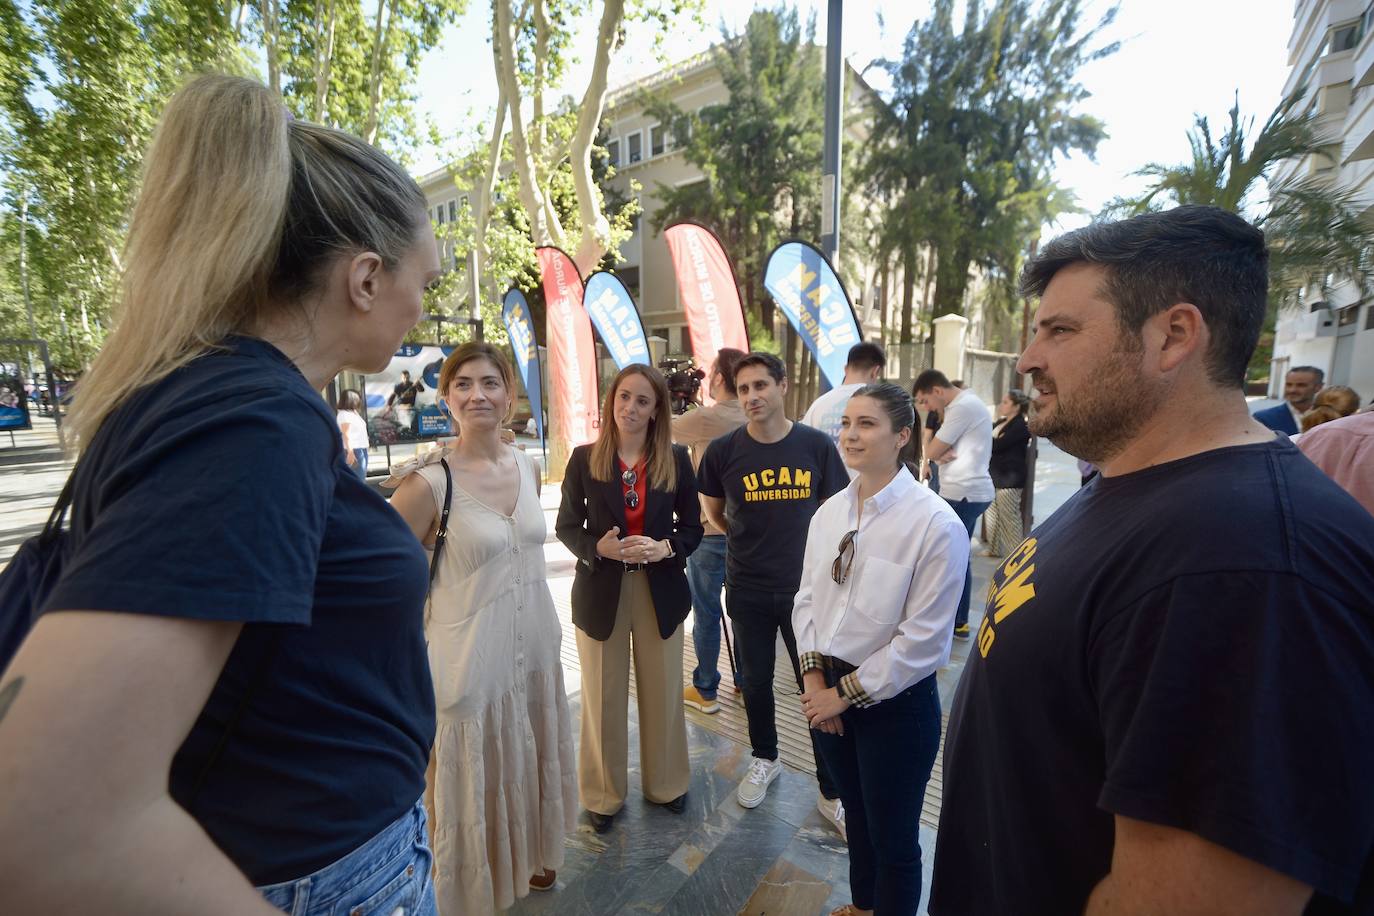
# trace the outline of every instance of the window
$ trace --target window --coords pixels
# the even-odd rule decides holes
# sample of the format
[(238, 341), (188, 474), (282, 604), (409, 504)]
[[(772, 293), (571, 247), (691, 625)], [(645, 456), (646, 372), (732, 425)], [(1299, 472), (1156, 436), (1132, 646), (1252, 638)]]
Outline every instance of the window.
[(614, 167), (620, 165), (620, 141), (617, 139), (607, 141), (606, 146), (609, 164)]
[(445, 224), (445, 210), (442, 204), (436, 208), (436, 223), (440, 225)]
[(642, 133), (637, 131), (631, 134), (626, 137), (626, 157), (627, 163), (632, 164), (640, 162), (643, 158), (642, 153)]
[(661, 338), (666, 342), (669, 337), (669, 328), (654, 328), (651, 333), (651, 336)]
[(450, 200), (447, 205), (448, 221), (452, 222), (456, 221), (457, 215), (457, 200)]
[(1338, 26), (1333, 28), (1329, 43), (1329, 53), (1336, 53), (1353, 49), (1359, 43), (1361, 22), (1357, 21)]
[(1359, 305), (1352, 305), (1340, 310), (1337, 316), (1337, 327), (1345, 327), (1355, 325), (1358, 319)]
[(1366, 308), (1366, 315), (1365, 330), (1374, 331), (1374, 304)]
[(640, 269), (637, 265), (633, 267), (623, 267), (616, 270), (616, 274), (629, 291), (633, 299), (638, 303), (640, 296)]
[(655, 125), (649, 128), (650, 144), (650, 156), (653, 157), (663, 155), (665, 151), (665, 131), (663, 125)]

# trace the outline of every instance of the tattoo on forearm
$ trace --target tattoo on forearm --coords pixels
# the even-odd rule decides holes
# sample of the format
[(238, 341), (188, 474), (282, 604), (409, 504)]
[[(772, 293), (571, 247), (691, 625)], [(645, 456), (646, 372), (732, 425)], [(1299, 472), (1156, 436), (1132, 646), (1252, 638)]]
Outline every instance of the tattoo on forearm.
[(10, 707), (22, 688), (24, 679), (22, 676), (16, 678), (2, 688), (0, 688), (0, 721), (3, 721)]

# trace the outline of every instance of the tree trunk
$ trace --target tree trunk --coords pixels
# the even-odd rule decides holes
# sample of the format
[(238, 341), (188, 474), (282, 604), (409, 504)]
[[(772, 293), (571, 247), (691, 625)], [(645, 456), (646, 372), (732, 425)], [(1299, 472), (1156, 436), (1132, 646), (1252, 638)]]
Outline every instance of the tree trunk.
[(531, 238), (535, 246), (553, 245), (561, 241), (561, 227), (551, 220), (527, 138), (522, 112), (522, 97), (515, 64), (514, 29), (509, 0), (495, 0), (493, 22), (493, 53), (501, 92), (506, 98), (510, 116), (510, 133), (515, 169), (519, 179), (519, 192), (522, 205), (530, 221)]
[(935, 273), (936, 281), (932, 317), (937, 318), (946, 314), (962, 314), (964, 295), (967, 289), (969, 268), (972, 259), (968, 244), (958, 243), (947, 257), (944, 252), (939, 258)]
[[(936, 264), (936, 248), (932, 245), (927, 248), (927, 253), (924, 288), (922, 298), (921, 314), (926, 314), (932, 312), (931, 293), (931, 286), (935, 276)], [(926, 338), (933, 339), (933, 325), (924, 333)]]
[(885, 348), (888, 344), (888, 333), (889, 329), (888, 308), (890, 273), (890, 263), (885, 255), (880, 269), (879, 288), (879, 299), (878, 303), (880, 326), (880, 342)]
[(590, 155), (603, 112), (610, 56), (625, 15), (625, 0), (604, 0), (591, 76), (580, 105), (577, 124), (570, 146), (570, 164), (578, 206), (578, 215), (582, 230), (574, 260), (584, 276), (594, 269), (609, 248), (610, 224), (604, 212), (603, 199), (592, 177)]
[(260, 0), (264, 47), (268, 73), (268, 85), (273, 93), (280, 94), (279, 27), (279, 0)]
[(913, 342), (913, 333), (914, 289), (916, 281), (916, 271), (915, 266), (916, 256), (914, 247), (908, 247), (903, 253), (903, 296), (900, 341), (903, 345)]
[[(381, 97), (381, 87), (383, 64), (389, 52), (389, 41), (396, 15), (397, 0), (378, 0), (377, 15), (375, 20), (369, 84), (369, 104), (362, 139), (369, 144), (374, 143), (379, 124), (379, 112)], [(383, 19), (384, 10), (386, 14), (384, 26)]]
[(324, 124), (328, 123), (326, 106), (332, 67), (336, 26), (337, 10), (337, 0), (328, 0), (325, 11), (316, 5), (316, 66), (314, 110), (313, 118), (317, 123)]
[(483, 285), (488, 286), (488, 292), (495, 300), (501, 293), (494, 288), (494, 278), (487, 277), (486, 262), (487, 258), (486, 234), (490, 221), (491, 208), (494, 189), (498, 179), (507, 110), (507, 101), (503, 92), (498, 95), (497, 107), (488, 149), (487, 166), (476, 192), (474, 206), (474, 249), (476, 253), (475, 272), (471, 287), (473, 299), (474, 314), (479, 314), (481, 289)]

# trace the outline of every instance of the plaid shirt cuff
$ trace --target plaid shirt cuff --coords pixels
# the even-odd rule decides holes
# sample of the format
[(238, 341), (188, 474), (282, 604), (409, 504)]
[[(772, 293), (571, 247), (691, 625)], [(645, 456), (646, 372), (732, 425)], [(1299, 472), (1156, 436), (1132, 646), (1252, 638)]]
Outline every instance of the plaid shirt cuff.
[(821, 653), (813, 651), (802, 653), (799, 660), (800, 670), (803, 675), (812, 670), (818, 670), (823, 669), (823, 657)]
[(850, 702), (853, 707), (865, 708), (876, 704), (859, 682), (856, 672), (851, 672), (840, 679), (837, 688), (840, 695)]

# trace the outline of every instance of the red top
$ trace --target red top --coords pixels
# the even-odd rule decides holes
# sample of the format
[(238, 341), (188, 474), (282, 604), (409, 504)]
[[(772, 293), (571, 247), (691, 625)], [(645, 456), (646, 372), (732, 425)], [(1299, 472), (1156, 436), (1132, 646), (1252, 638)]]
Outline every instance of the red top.
[[(623, 536), (642, 536), (644, 523), (646, 499), (645, 463), (642, 458), (635, 466), (636, 480), (633, 488), (625, 486), (622, 479), (622, 489), (626, 494), (632, 489), (637, 493), (638, 497), (636, 508), (631, 508), (626, 502), (625, 506), (626, 528)], [(621, 473), (628, 469), (624, 462), (617, 458), (617, 467)]]

